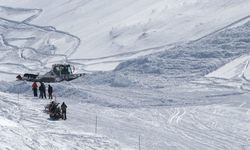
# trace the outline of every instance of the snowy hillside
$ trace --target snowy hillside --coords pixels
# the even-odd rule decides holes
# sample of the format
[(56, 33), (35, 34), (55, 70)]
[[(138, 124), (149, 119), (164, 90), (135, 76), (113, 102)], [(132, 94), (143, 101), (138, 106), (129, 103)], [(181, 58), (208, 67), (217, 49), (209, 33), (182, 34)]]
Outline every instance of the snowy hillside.
[[(241, 73), (244, 69), (244, 64), (241, 72), (240, 67), (239, 70), (233, 70), (234, 67), (240, 63), (242, 64), (248, 60), (245, 55), (249, 54), (250, 42), (250, 21), (245, 23), (245, 20), (242, 20), (243, 24), (239, 26), (232, 26), (226, 29), (220, 31), (211, 35), (207, 36), (196, 41), (192, 41), (188, 43), (177, 46), (163, 52), (157, 54), (153, 54), (149, 56), (142, 57), (138, 59), (128, 61), (120, 64), (114, 71), (125, 71), (130, 72), (149, 73), (162, 74), (166, 76), (187, 78), (190, 76), (196, 77), (195, 78), (204, 76), (211, 77), (217, 72), (216, 69), (224, 64), (238, 58), (232, 62), (235, 62), (226, 65), (231, 67), (224, 70), (220, 75), (226, 75), (233, 71), (236, 73)], [(214, 74), (210, 72), (215, 71)], [(208, 75), (206, 74), (211, 73)]]
[[(136, 0), (52, 0), (0, 0), (0, 117), (0, 149), (39, 149), (120, 150), (134, 150), (138, 149), (151, 150), (250, 150), (250, 74), (249, 70), (250, 50), (250, 1), (246, 0)], [(68, 105), (67, 112), (68, 119), (55, 121), (50, 119), (48, 114), (44, 112), (44, 107), (51, 101), (33, 97), (30, 82), (22, 81), (15, 81), (15, 76), (20, 73), (46, 73), (54, 63), (70, 63), (75, 65), (78, 72), (92, 72), (84, 76), (70, 82), (50, 83), (54, 89), (54, 100), (60, 103), (64, 102)]]
[[(29, 22), (29, 26), (33, 24), (41, 26), (36, 28), (48, 31), (54, 31), (54, 27), (59, 30), (75, 36), (65, 35), (61, 40), (61, 36), (54, 35), (51, 37), (44, 33), (38, 36), (29, 32), (24, 34), (20, 37), (14, 39), (11, 37), (6, 37), (6, 39), (12, 38), (10, 43), (18, 47), (23, 47), (24, 42), (29, 43), (34, 38), (36, 38), (36, 45), (30, 47), (44, 54), (56, 51), (56, 54), (66, 55), (67, 60), (63, 57), (56, 55), (53, 61), (67, 61), (84, 65), (84, 69), (91, 70), (108, 70), (112, 69), (122, 61), (132, 58), (168, 48), (168, 46), (176, 43), (194, 40), (220, 29), (249, 15), (250, 11), (248, 8), (250, 2), (243, 0), (233, 1), (229, 0), (213, 1), (204, 0), (200, 1), (196, 0), (158, 0), (157, 2), (154, 0), (127, 0), (123, 1), (109, 0), (100, 1), (78, 0), (71, 1), (65, 0), (60, 0), (48, 1), (50, 0), (36, 1), (31, 0), (19, 1), (15, 0), (7, 1), (1, 0), (1, 5), (4, 5), (16, 8), (20, 8), (35, 9), (33, 10), (25, 10), (25, 15), (20, 15), (19, 9), (16, 10), (19, 16), (23, 17), (28, 14), (32, 15), (26, 18), (25, 22)], [(12, 19), (5, 14), (0, 17), (7, 19)], [(41, 40), (41, 36), (48, 36)], [(68, 38), (72, 38), (70, 42), (68, 42)]]

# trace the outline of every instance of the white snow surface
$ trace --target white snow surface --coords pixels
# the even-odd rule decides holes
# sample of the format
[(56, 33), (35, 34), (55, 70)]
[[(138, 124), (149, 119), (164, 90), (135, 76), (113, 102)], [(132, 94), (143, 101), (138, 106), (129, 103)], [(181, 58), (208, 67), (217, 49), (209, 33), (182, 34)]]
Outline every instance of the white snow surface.
[[(152, 150), (250, 150), (250, 73), (249, 69), (250, 35), (250, 1), (246, 0), (148, 0), (125, 0), (121, 1), (111, 0), (98, 1), (94, 0), (7, 0), (0, 0), (0, 93), (0, 149), (33, 149), (37, 150), (50, 149), (109, 150), (133, 150), (137, 149)], [(49, 115), (44, 112), (44, 107), (51, 100), (34, 98), (32, 94), (30, 82), (14, 81), (17, 73), (43, 73), (49, 70), (53, 63), (69, 63), (74, 64), (79, 72), (88, 71), (97, 71), (70, 82), (51, 83), (54, 89), (54, 100), (60, 103), (64, 102), (68, 105), (67, 114), (67, 120), (54, 121), (49, 119)]]
[[(6, 16), (4, 6), (1, 18), (18, 21), (26, 15), (30, 14), (31, 17), (24, 19), (26, 24), (20, 29), (32, 27), (33, 31), (26, 32), (23, 30), (17, 29), (10, 31), (15, 33), (15, 38), (8, 34), (4, 36), (10, 44), (19, 47), (25, 47), (24, 51), (30, 51), (30, 48), (37, 55), (37, 51), (41, 52), (42, 56), (50, 54), (50, 58), (46, 58), (40, 65), (35, 62), (31, 63), (43, 66), (48, 63), (48, 59), (52, 62), (58, 62), (67, 61), (78, 64), (84, 65), (83, 69), (94, 70), (112, 70), (122, 61), (150, 53), (164, 50), (173, 44), (198, 39), (235, 22), (249, 16), (250, 12), (249, 8), (250, 2), (245, 0), (156, 0), (125, 0), (121, 1), (113, 0), (105, 0), (101, 1), (95, 0), (21, 0), (23, 1), (15, 0), (1, 0), (1, 5), (12, 7), (10, 17)], [(22, 22), (18, 22), (19, 26), (23, 26)], [(24, 58), (34, 57), (29, 55)], [(17, 8), (25, 8), (23, 11)], [(18, 17), (12, 17), (14, 13)]]
[(249, 56), (242, 56), (238, 58), (229, 63), (228, 63), (222, 67), (215, 71), (207, 75), (207, 77), (223, 78), (228, 79), (240, 78), (244, 78), (249, 79), (249, 58), (250, 60)]

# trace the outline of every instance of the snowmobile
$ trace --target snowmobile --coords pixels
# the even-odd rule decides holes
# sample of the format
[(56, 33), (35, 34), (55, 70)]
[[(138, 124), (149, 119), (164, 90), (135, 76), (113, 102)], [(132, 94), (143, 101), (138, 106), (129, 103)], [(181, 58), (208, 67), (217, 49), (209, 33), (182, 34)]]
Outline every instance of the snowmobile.
[(17, 80), (22, 80), (34, 82), (54, 82), (69, 81), (73, 80), (81, 76), (84, 76), (85, 74), (86, 73), (77, 74), (73, 74), (73, 71), (72, 71), (74, 67), (69, 64), (56, 64), (52, 65), (52, 70), (43, 75), (34, 74), (26, 73), (23, 76), (19, 75), (15, 78), (17, 78)]

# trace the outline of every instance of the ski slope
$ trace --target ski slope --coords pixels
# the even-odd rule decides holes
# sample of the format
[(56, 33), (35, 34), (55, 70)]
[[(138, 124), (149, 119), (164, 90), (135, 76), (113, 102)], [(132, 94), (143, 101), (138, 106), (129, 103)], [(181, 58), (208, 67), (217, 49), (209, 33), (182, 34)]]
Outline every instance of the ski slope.
[[(155, 150), (250, 150), (250, 86), (249, 82), (250, 18), (249, 2), (245, 0), (156, 0), (126, 0), (122, 1), (108, 0), (99, 1), (95, 0), (55, 0), (51, 1), (15, 0), (0, 0), (0, 78), (0, 149), (41, 149), (126, 150), (134, 150), (138, 149)], [(65, 102), (68, 106), (68, 120), (53, 121), (49, 119), (49, 115), (43, 112), (44, 106), (51, 101), (32, 97), (31, 83), (14, 81), (17, 74), (26, 72), (35, 73), (43, 73), (49, 70), (50, 66), (55, 63), (69, 63), (74, 64), (79, 72), (93, 72), (84, 77), (70, 82), (53, 83), (55, 100), (60, 103)]]
[(105, 137), (80, 131), (76, 128), (68, 127), (66, 122), (55, 122), (48, 119), (47, 114), (43, 113), (43, 106), (47, 102), (35, 99), (29, 96), (21, 96), (10, 94), (1, 93), (1, 113), (0, 122), (1, 132), (0, 130), (1, 138), (1, 149), (81, 149), (83, 148), (87, 150), (96, 149), (119, 149), (117, 143)]
[[(49, 101), (32, 98), (29, 83), (2, 83), (1, 90), (6, 92), (1, 93), (1, 121), (0, 126), (6, 130), (1, 130), (3, 148), (7, 147), (14, 150), (17, 146), (23, 149), (114, 149), (138, 149), (138, 138), (141, 137), (141, 149), (205, 149), (209, 150), (216, 149), (249, 149), (249, 137), (250, 131), (249, 124), (250, 110), (249, 93), (244, 92), (226, 87), (211, 87), (195, 83), (177, 87), (174, 89), (166, 84), (166, 88), (154, 89), (133, 87), (127, 88), (102, 85), (91, 85), (83, 84), (85, 81), (75, 81), (72, 83), (53, 84), (57, 95), (57, 101), (61, 103), (65, 101), (68, 106), (68, 120), (53, 121), (49, 120), (49, 115), (43, 112), (44, 107)], [(95, 133), (96, 115), (98, 122), (96, 135)], [(15, 143), (10, 142), (13, 137), (15, 137)], [(20, 94), (18, 99), (18, 92), (20, 88)]]

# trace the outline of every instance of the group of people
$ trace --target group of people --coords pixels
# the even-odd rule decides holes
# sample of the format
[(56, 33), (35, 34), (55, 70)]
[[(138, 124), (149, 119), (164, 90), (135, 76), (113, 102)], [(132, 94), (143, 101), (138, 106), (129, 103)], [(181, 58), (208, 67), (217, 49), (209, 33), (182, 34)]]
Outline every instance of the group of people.
[[(48, 98), (46, 96), (46, 87), (44, 83), (43, 82), (39, 82), (40, 84), (39, 88), (38, 85), (36, 82), (33, 82), (32, 86), (32, 90), (33, 90), (34, 97), (38, 97), (38, 89), (39, 91), (39, 98), (43, 98), (41, 99), (46, 98), (44, 99)], [(51, 85), (48, 85), (48, 91), (49, 99), (53, 99), (52, 95), (53, 91), (53, 89)]]
[(54, 119), (56, 119), (63, 118), (61, 119), (66, 120), (67, 118), (66, 113), (67, 105), (63, 102), (61, 105), (61, 107), (58, 107), (59, 103), (57, 103), (54, 101), (52, 101), (48, 106), (48, 110), (50, 114), (50, 117)]
[[(49, 106), (49, 113), (50, 111), (51, 115), (55, 115), (57, 116), (57, 115), (64, 120), (66, 120), (67, 119), (66, 114), (67, 105), (63, 102), (60, 108), (61, 109), (57, 109), (57, 107), (59, 103), (56, 104), (53, 100)], [(43, 82), (39, 82), (39, 88), (37, 82), (33, 82), (32, 87), (33, 92), (34, 96), (34, 97), (38, 97), (38, 89), (39, 91), (39, 98), (43, 99), (44, 97), (46, 100), (46, 87), (44, 83)], [(53, 99), (52, 92), (53, 94), (53, 89), (51, 85), (49, 83), (48, 88), (48, 93), (49, 99)]]

